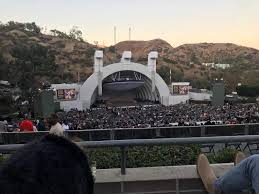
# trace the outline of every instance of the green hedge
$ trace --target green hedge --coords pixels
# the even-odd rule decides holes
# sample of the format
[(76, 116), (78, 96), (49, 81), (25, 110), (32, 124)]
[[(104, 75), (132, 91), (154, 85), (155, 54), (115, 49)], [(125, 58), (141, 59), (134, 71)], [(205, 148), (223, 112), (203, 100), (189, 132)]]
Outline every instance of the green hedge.
[[(130, 168), (142, 167), (161, 166), (166, 166), (185, 165), (196, 164), (197, 157), (200, 152), (200, 146), (194, 145), (188, 146), (156, 146), (148, 147), (150, 146), (136, 147), (129, 147), (127, 150), (127, 167)], [(97, 149), (88, 149), (86, 152), (91, 163), (96, 162), (96, 167), (99, 169), (120, 168), (121, 156), (121, 152), (119, 148), (99, 148)], [(225, 148), (218, 151), (215, 155), (211, 154), (208, 155), (209, 161), (212, 163), (229, 163), (234, 161), (234, 157), (237, 151), (234, 149), (229, 148)], [(10, 156), (7, 155), (5, 156), (0, 154), (0, 164)]]
[(8, 158), (4, 156), (5, 155), (0, 154), (0, 166), (4, 161), (5, 160)]
[[(200, 147), (191, 145), (192, 146), (157, 146), (131, 147), (127, 149), (127, 167), (132, 168), (140, 167), (159, 166), (166, 166), (195, 164), (197, 157), (200, 152)], [(96, 162), (97, 168), (101, 169), (114, 168), (119, 168), (121, 159), (120, 156), (120, 148), (103, 148), (101, 149), (91, 149), (87, 150), (87, 154), (89, 158), (90, 162)]]
[(208, 158), (211, 163), (229, 163), (234, 162), (235, 155), (237, 152), (237, 150), (230, 148), (223, 148), (223, 149), (218, 151), (215, 155), (210, 154), (209, 156), (208, 154)]
[(4, 159), (2, 155), (0, 153), (0, 165), (2, 163)]

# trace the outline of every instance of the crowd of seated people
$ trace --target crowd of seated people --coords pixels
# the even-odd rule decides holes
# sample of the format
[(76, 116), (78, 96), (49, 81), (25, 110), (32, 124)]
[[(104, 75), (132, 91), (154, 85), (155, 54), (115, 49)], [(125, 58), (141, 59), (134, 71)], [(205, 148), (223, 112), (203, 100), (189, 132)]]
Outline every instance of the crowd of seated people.
[(216, 107), (205, 105), (198, 105), (181, 104), (177, 105), (165, 107), (161, 105), (145, 106), (114, 108), (97, 108), (84, 111), (72, 110), (68, 112), (61, 112), (59, 115), (62, 121), (66, 123), (70, 130), (91, 129), (118, 128), (132, 128), (155, 127), (183, 126), (185, 125), (189, 126), (202, 125), (237, 124), (248, 123), (254, 123), (259, 122), (259, 106), (255, 104), (226, 105), (221, 107)]
[[(259, 106), (255, 104), (250, 104), (228, 105), (217, 107), (206, 105), (177, 104), (173, 106), (151, 105), (143, 106), (103, 108), (94, 108), (83, 111), (73, 110), (66, 112), (60, 112), (58, 113), (62, 127), (66, 130), (98, 129), (117, 128), (140, 128), (159, 127), (182, 126), (218, 125), (225, 124), (232, 124), (255, 123), (259, 123)], [(31, 120), (25, 115), (17, 121), (13, 121), (9, 122), (5, 121), (0, 121), (0, 131), (22, 131), (20, 132), (29, 131), (48, 131), (50, 128), (46, 122), (46, 118), (42, 118)]]

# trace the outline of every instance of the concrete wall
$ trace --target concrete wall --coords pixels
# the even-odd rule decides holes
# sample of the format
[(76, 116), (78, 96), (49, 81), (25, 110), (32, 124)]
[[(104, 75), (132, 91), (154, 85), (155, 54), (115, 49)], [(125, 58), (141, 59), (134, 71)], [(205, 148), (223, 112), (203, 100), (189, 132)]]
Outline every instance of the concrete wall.
[(172, 95), (170, 96), (169, 97), (169, 105), (173, 105), (182, 103), (186, 103), (186, 101), (189, 101), (189, 95)]
[[(122, 193), (155, 194), (153, 193), (160, 194), (177, 194), (181, 193), (200, 194), (204, 194), (206, 193), (202, 183), (197, 173), (196, 166), (194, 165), (187, 165), (185, 166), (173, 166), (157, 167), (135, 168), (131, 168), (126, 170), (127, 175), (121, 175), (120, 169), (109, 169), (97, 170), (96, 175), (95, 194), (107, 194)], [(229, 164), (218, 164), (212, 165), (213, 168), (217, 177), (221, 176), (233, 166), (233, 162)]]
[(208, 93), (189, 92), (189, 93), (190, 100), (199, 101), (207, 101), (211, 100), (212, 94)]
[(74, 100), (72, 101), (60, 101), (60, 108), (65, 111), (69, 111), (69, 110), (77, 108), (78, 110), (82, 110), (83, 109), (82, 106), (82, 102), (79, 100)]

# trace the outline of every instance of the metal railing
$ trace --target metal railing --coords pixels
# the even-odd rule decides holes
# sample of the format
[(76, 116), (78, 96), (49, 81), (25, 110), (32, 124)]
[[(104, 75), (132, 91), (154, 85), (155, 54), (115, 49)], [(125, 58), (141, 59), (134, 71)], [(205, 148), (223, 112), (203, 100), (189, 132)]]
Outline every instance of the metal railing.
[[(248, 142), (246, 143), (258, 141), (259, 143), (259, 135), (243, 135), (241, 136), (231, 136), (209, 137), (200, 137), (178, 138), (172, 138), (150, 139), (141, 139), (123, 140), (119, 140), (97, 141), (89, 141), (77, 142), (77, 143), (80, 147), (87, 148), (92, 148), (115, 147), (119, 147), (121, 150), (121, 174), (124, 175), (126, 174), (127, 155), (126, 151), (127, 147), (134, 146), (143, 146), (166, 145), (180, 145), (195, 144), (218, 143), (225, 143), (244, 142)], [(23, 144), (11, 144), (7, 145), (0, 145), (0, 153), (8, 153), (19, 150), (19, 149), (23, 147)]]
[[(259, 122), (254, 124), (247, 124), (227, 125), (191, 126), (164, 127), (140, 128), (127, 128), (105, 129), (96, 129), (76, 130), (66, 131), (68, 136), (76, 136), (80, 138), (85, 141), (95, 141), (112, 140), (135, 139), (142, 139), (165, 138), (192, 137), (220, 136), (245, 135), (259, 135)], [(40, 137), (48, 133), (47, 131), (45, 132), (33, 132), (35, 133), (27, 132), (8, 132), (0, 133), (0, 144), (7, 144), (26, 143), (31, 141), (35, 138)]]

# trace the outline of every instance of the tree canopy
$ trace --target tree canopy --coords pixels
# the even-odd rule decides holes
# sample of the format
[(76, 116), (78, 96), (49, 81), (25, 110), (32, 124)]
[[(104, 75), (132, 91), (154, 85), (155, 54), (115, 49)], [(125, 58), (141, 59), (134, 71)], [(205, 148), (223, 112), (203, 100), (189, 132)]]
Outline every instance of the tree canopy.
[(259, 96), (259, 86), (254, 86), (242, 85), (237, 87), (237, 91), (238, 95), (242, 96), (251, 97), (255, 97)]
[(72, 26), (74, 27), (70, 30), (69, 34), (66, 33), (58, 30), (56, 29), (50, 30), (50, 31), (54, 37), (55, 36), (62, 38), (69, 39), (71, 39), (81, 41), (83, 41), (82, 32), (77, 26)]
[(9, 22), (5, 24), (1, 24), (1, 27), (9, 31), (12, 30), (19, 30), (32, 33), (36, 34), (40, 34), (41, 33), (41, 29), (38, 25), (37, 26), (35, 22), (27, 23), (22, 23), (11, 21), (9, 21)]
[(57, 66), (55, 63), (55, 58), (53, 54), (51, 54), (47, 48), (38, 44), (34, 44), (30, 46), (28, 46), (21, 44), (17, 44), (12, 50), (12, 56), (16, 58), (12, 65), (11, 63), (8, 67), (7, 72), (6, 72), (9, 78), (14, 78), (10, 80), (14, 82), (15, 82), (16, 85), (20, 86), (21, 89), (25, 90), (36, 87), (36, 85), (38, 81), (36, 78), (37, 75), (41, 75), (45, 76), (50, 75), (56, 70)]

